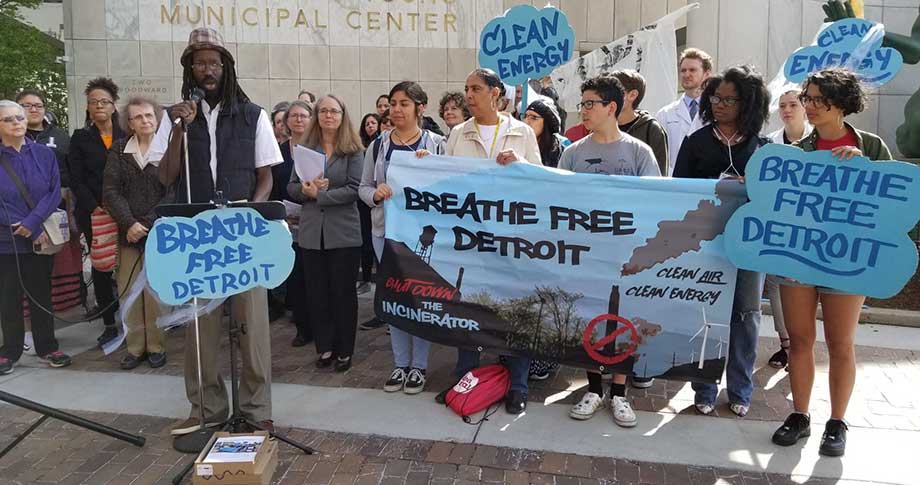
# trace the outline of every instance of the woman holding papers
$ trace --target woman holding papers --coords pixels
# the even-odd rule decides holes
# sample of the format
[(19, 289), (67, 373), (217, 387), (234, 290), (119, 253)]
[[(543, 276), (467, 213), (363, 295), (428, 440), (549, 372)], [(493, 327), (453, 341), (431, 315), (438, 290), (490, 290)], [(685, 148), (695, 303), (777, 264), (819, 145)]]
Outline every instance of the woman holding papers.
[[(790, 446), (811, 433), (809, 409), (815, 374), (816, 311), (820, 301), (824, 323), (823, 327), (829, 358), (828, 384), (831, 406), (830, 418), (826, 423), (818, 454), (829, 456), (844, 456), (848, 427), (843, 419), (856, 381), (855, 349), (854, 337), (865, 296), (844, 293), (830, 288), (818, 287), (782, 277), (780, 289), (786, 326), (790, 339), (789, 370), (794, 410), (771, 438), (776, 445)], [(804, 106), (808, 120), (814, 127), (814, 131), (793, 144), (805, 151), (828, 150), (844, 164), (855, 156), (864, 156), (871, 160), (891, 160), (891, 155), (883, 140), (874, 134), (858, 130), (843, 120), (846, 116), (863, 111), (866, 105), (866, 95), (856, 75), (848, 71), (829, 69), (810, 74), (803, 85), (803, 91), (799, 98)]]
[[(285, 204), (288, 214), (288, 221), (296, 242), (298, 232), (300, 207), (291, 200), (287, 192), (287, 183), (291, 178), (294, 165), (292, 147), (305, 143), (307, 129), (313, 117), (313, 109), (309, 103), (297, 100), (289, 104), (283, 115), (283, 123), (290, 138), (279, 145), (285, 162), (272, 167), (274, 185), (271, 199), (281, 201)], [(285, 303), (292, 311), (297, 334), (290, 344), (294, 347), (301, 347), (313, 340), (308, 318), (308, 306), (304, 297), (305, 291), (304, 273), (298, 269), (303, 268), (302, 255), (295, 247), (295, 269), (285, 282), (286, 288)]]
[[(394, 125), (393, 129), (385, 132), (368, 147), (364, 159), (364, 166), (359, 191), (360, 199), (371, 208), (372, 233), (374, 250), (379, 261), (383, 254), (385, 233), (383, 203), (393, 195), (391, 188), (386, 184), (387, 172), (392, 154), (397, 151), (415, 152), (421, 150), (439, 154), (443, 152), (445, 138), (420, 127), (421, 118), (428, 101), (427, 95), (416, 82), (404, 81), (393, 87), (389, 94), (390, 106), (389, 112)], [(384, 390), (388, 392), (403, 391), (408, 394), (419, 394), (425, 387), (430, 342), (391, 326), (391, 343), (396, 367), (384, 385)]]
[(306, 132), (303, 146), (324, 155), (323, 172), (303, 173), (312, 165), (299, 163), (298, 146), (293, 147), (295, 166), (287, 188), (291, 199), (302, 204), (298, 240), (302, 253), (310, 322), (319, 358), (316, 362), (317, 368), (327, 368), (335, 362), (335, 370), (341, 372), (349, 369), (354, 348), (357, 320), (356, 270), (360, 260), (361, 234), (356, 203), (361, 171), (363, 146), (343, 102), (332, 94), (319, 99), (315, 105), (316, 121), (310, 125)]

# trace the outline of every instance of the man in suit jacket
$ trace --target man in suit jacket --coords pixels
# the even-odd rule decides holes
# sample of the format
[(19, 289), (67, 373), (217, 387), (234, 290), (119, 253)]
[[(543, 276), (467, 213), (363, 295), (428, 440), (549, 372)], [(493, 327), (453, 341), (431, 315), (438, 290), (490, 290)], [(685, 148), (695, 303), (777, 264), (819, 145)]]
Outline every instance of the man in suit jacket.
[(656, 117), (667, 133), (669, 166), (666, 175), (671, 176), (673, 172), (679, 150), (684, 138), (688, 136), (703, 126), (702, 120), (699, 114), (700, 98), (704, 82), (712, 75), (712, 58), (704, 51), (694, 48), (688, 48), (682, 52), (679, 61), (680, 81), (684, 92), (680, 98), (659, 110)]

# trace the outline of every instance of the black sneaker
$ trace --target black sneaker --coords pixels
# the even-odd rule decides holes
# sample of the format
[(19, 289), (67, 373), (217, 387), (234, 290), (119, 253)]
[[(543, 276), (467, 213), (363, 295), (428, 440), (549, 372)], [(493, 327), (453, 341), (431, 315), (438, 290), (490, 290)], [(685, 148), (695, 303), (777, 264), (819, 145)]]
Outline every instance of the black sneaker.
[(158, 368), (164, 366), (166, 363), (166, 354), (162, 352), (156, 353), (150, 353), (148, 356), (148, 362), (151, 368)]
[(395, 368), (392, 372), (389, 378), (385, 383), (383, 388), (385, 392), (396, 392), (402, 390), (404, 386), (406, 379), (407, 372), (402, 368)]
[(426, 383), (426, 371), (422, 369), (412, 368), (409, 372), (403, 390), (406, 394), (417, 394), (423, 391)]
[(128, 353), (120, 362), (120, 368), (124, 370), (130, 370), (134, 369), (140, 365), (148, 357), (146, 353), (138, 356)]
[(769, 360), (769, 364), (772, 368), (781, 369), (785, 369), (788, 364), (788, 354), (786, 349), (782, 348), (772, 355)]
[(40, 358), (48, 363), (50, 367), (59, 368), (69, 366), (72, 362), (71, 357), (64, 353), (59, 351), (54, 351)]
[(775, 431), (772, 438), (773, 443), (782, 446), (790, 446), (794, 444), (801, 438), (810, 436), (810, 419), (809, 415), (797, 412), (793, 412), (787, 417), (782, 426)]
[(103, 332), (97, 339), (98, 346), (101, 348), (113, 340), (118, 337), (118, 331), (117, 327), (113, 326), (105, 326)]
[(385, 322), (375, 317), (359, 324), (359, 330), (373, 330), (385, 326), (386, 324)]
[(837, 457), (844, 455), (846, 444), (846, 435), (848, 427), (844, 421), (835, 419), (831, 419), (827, 421), (819, 450), (819, 454), (824, 456)]
[(0, 357), (0, 375), (6, 375), (12, 373), (14, 366), (14, 362), (7, 358)]
[(435, 396), (435, 400), (438, 404), (442, 404), (442, 405), (446, 404), (446, 398), (451, 389), (453, 389), (453, 384), (452, 386), (445, 389), (440, 392)]
[(506, 412), (515, 415), (519, 414), (525, 411), (527, 403), (527, 393), (515, 390), (511, 390), (506, 396), (505, 401)]

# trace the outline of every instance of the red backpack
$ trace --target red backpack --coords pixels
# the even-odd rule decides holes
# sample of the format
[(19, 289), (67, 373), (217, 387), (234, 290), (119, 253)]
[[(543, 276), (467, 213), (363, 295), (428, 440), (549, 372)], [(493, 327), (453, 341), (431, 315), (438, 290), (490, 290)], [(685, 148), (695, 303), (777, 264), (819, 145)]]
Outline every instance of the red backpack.
[[(470, 416), (484, 410), (503, 399), (510, 387), (510, 374), (507, 368), (501, 365), (496, 364), (477, 368), (465, 374), (460, 380), (448, 393), (445, 398), (445, 404), (457, 413), (465, 422), (470, 423)], [(483, 421), (489, 415), (488, 413), (483, 417)]]

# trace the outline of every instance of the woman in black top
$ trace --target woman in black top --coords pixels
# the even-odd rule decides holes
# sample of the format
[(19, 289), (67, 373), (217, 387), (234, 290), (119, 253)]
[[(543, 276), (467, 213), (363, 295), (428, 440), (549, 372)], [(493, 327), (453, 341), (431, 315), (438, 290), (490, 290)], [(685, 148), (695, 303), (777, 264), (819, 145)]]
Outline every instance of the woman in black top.
[[(69, 158), (72, 187), (77, 199), (75, 214), (88, 246), (92, 244), (93, 236), (91, 216), (95, 213), (104, 211), (102, 197), (103, 174), (106, 163), (108, 150), (114, 140), (124, 138), (125, 134), (119, 126), (115, 103), (118, 99), (118, 86), (109, 78), (100, 77), (89, 81), (84, 92), (87, 98), (87, 126), (72, 133)], [(112, 272), (102, 272), (95, 269), (91, 271), (97, 306), (96, 310), (91, 312), (94, 319), (101, 310), (104, 326), (104, 331), (97, 340), (101, 346), (118, 336), (118, 332), (115, 326), (114, 289)]]
[[(768, 116), (769, 93), (761, 76), (748, 66), (731, 67), (707, 81), (701, 96), (700, 108), (703, 121), (708, 124), (685, 139), (679, 151), (673, 176), (688, 178), (744, 178), (746, 165), (754, 151), (770, 141), (759, 135)], [(730, 410), (741, 418), (748, 412), (753, 390), (752, 372), (756, 357), (758, 331), (761, 317), (760, 304), (764, 280), (762, 274), (738, 269), (730, 326), (729, 350), (726, 373)], [(696, 409), (702, 414), (710, 414), (714, 409), (718, 389), (716, 384), (693, 384)]]

